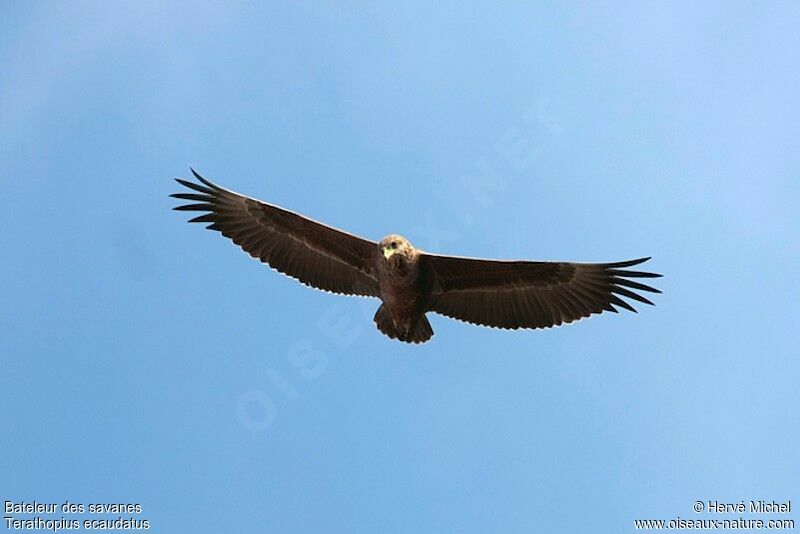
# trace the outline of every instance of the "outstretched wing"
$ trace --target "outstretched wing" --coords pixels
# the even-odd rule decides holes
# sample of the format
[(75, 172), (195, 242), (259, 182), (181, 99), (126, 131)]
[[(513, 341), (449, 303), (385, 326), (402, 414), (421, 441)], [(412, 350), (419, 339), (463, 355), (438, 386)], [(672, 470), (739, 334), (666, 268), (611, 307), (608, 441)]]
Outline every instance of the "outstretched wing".
[(205, 212), (188, 222), (212, 223), (206, 228), (222, 233), (249, 254), (279, 271), (309, 286), (328, 291), (350, 295), (379, 296), (379, 289), (373, 269), (372, 257), (377, 249), (377, 244), (303, 217), (297, 214), (227, 190), (205, 179), (192, 169), (193, 174), (200, 184), (180, 179), (178, 183), (196, 192), (175, 193), (171, 197), (196, 202), (177, 206), (176, 210)]
[(615, 305), (636, 312), (621, 296), (652, 305), (651, 301), (632, 290), (660, 293), (656, 288), (634, 281), (630, 278), (656, 278), (659, 274), (624, 269), (645, 262), (650, 258), (644, 258), (616, 263), (592, 264), (557, 262), (499, 261), (423, 254), (421, 258), (431, 291), (428, 303), (428, 310), (456, 319), (476, 324), (509, 329), (528, 328), (545, 328), (570, 322), (606, 311), (617, 312)]

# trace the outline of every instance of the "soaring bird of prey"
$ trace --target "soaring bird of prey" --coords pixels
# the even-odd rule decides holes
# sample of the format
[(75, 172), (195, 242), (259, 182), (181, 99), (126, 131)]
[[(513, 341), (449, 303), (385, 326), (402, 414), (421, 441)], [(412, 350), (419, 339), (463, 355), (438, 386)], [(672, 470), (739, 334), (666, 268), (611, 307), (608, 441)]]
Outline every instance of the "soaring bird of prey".
[(633, 280), (639, 278), (657, 278), (660, 274), (627, 269), (649, 260), (644, 258), (612, 263), (584, 263), (529, 261), (503, 261), (431, 254), (414, 248), (408, 240), (393, 233), (377, 243), (339, 230), (284, 209), (225, 189), (204, 178), (191, 169), (199, 183), (177, 179), (180, 184), (193, 191), (173, 194), (174, 198), (192, 202), (175, 207), (176, 210), (204, 212), (188, 222), (210, 223), (207, 228), (221, 233), (254, 258), (308, 286), (335, 293), (379, 298), (382, 302), (373, 318), (378, 329), (390, 338), (411, 343), (427, 342), (434, 334), (425, 313), (432, 312), (478, 325), (507, 329), (546, 328), (572, 322), (604, 311), (617, 312), (615, 306), (636, 312), (622, 297), (653, 305), (651, 301), (633, 290), (660, 293), (658, 289)]

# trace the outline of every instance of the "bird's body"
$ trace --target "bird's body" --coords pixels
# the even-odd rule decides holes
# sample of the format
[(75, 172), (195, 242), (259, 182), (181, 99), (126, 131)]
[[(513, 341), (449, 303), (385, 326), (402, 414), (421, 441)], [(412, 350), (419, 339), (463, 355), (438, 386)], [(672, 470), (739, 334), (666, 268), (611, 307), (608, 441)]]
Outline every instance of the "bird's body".
[(615, 306), (636, 311), (618, 295), (649, 304), (653, 303), (631, 289), (659, 293), (657, 289), (630, 279), (659, 277), (654, 273), (626, 270), (650, 258), (611, 263), (587, 263), (491, 260), (430, 254), (416, 249), (403, 237), (393, 234), (376, 243), (335, 229), (297, 214), (221, 188), (192, 171), (201, 184), (178, 179), (179, 183), (196, 192), (173, 194), (175, 198), (197, 202), (179, 206), (174, 209), (205, 212), (189, 222), (210, 222), (208, 228), (222, 233), (253, 257), (309, 286), (336, 293), (380, 298), (382, 302), (373, 319), (380, 331), (391, 338), (414, 343), (426, 342), (434, 333), (425, 314), (430, 311), (475, 324), (508, 329), (551, 327), (607, 311), (617, 312)]
[[(420, 338), (425, 336), (426, 332), (422, 332), (417, 336), (413, 336), (422, 319), (424, 330), (431, 329), (424, 316), (426, 304), (424, 300), (425, 288), (423, 284), (425, 277), (420, 277), (419, 253), (404, 237), (394, 234), (383, 239), (379, 244), (379, 250), (376, 256), (375, 265), (381, 297), (383, 304), (376, 314), (375, 321), (384, 333), (404, 341), (411, 337)], [(390, 324), (381, 317), (385, 313), (392, 324)], [(424, 342), (428, 338), (419, 340)]]

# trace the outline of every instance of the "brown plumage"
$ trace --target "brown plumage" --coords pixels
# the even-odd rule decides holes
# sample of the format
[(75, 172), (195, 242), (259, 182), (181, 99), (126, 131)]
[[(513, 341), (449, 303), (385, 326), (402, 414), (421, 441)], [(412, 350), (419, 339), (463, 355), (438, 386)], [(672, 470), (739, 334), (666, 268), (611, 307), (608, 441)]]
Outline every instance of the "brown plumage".
[(418, 250), (400, 235), (389, 235), (378, 243), (357, 237), (283, 209), (233, 192), (211, 183), (192, 170), (199, 183), (177, 179), (193, 193), (174, 193), (172, 197), (193, 202), (174, 208), (178, 210), (204, 212), (189, 221), (210, 223), (207, 228), (221, 232), (253, 257), (308, 286), (336, 293), (380, 298), (382, 302), (374, 318), (379, 330), (390, 338), (417, 343), (426, 342), (434, 333), (424, 313), (429, 311), (474, 324), (508, 329), (553, 327), (606, 311), (617, 312), (615, 306), (636, 312), (621, 296), (647, 304), (654, 304), (633, 290), (661, 293), (657, 289), (633, 280), (637, 278), (654, 278), (662, 275), (627, 269), (650, 259), (646, 258), (613, 263), (583, 263), (487, 260), (429, 254)]

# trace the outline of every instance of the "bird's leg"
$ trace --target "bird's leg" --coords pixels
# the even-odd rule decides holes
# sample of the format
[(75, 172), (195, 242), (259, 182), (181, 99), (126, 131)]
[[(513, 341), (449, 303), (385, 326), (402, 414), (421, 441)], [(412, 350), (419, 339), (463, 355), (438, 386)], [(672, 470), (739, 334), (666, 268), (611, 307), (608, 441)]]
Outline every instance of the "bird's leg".
[(406, 341), (408, 337), (409, 332), (408, 328), (401, 325), (401, 326), (397, 327), (398, 338), (402, 341)]
[(408, 320), (405, 320), (398, 324), (395, 322), (395, 326), (398, 333), (398, 338), (402, 341), (407, 341), (409, 338), (412, 331), (412, 321)]

